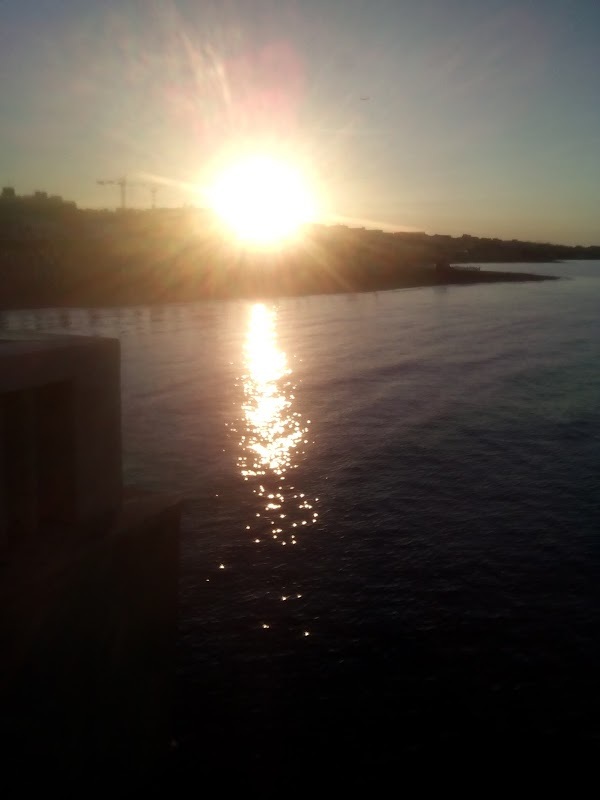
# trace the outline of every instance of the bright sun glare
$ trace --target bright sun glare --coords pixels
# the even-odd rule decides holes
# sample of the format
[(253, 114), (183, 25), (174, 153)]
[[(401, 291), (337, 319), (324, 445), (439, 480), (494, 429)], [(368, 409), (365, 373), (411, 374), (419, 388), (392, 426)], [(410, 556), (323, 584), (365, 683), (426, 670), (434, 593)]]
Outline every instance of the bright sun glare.
[(315, 210), (314, 200), (307, 184), (300, 173), (288, 163), (266, 156), (253, 156), (233, 164), (220, 174), (209, 191), (209, 204), (238, 237), (246, 243), (265, 245), (277, 244), (294, 235), (301, 225), (313, 218)]

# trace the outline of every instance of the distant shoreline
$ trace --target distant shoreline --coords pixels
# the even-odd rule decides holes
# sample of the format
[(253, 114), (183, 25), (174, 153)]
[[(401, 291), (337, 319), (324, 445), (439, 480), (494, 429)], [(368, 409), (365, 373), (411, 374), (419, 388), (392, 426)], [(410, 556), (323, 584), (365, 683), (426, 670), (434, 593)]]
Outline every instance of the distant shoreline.
[(433, 287), (473, 285), (495, 283), (519, 283), (561, 280), (561, 276), (553, 276), (493, 270), (466, 270), (459, 267), (439, 272), (422, 268), (407, 270), (402, 274), (396, 273), (391, 280), (384, 281), (379, 285), (345, 287), (340, 285), (319, 289), (313, 286), (300, 290), (279, 286), (264, 286), (255, 292), (240, 292), (232, 291), (209, 295), (183, 296), (169, 291), (149, 297), (142, 289), (138, 296), (105, 296), (95, 298), (80, 285), (81, 291), (67, 297), (40, 297), (30, 296), (25, 303), (16, 297), (8, 301), (0, 296), (0, 311), (31, 310), (46, 308), (110, 308), (140, 306), (153, 306), (178, 303), (218, 302), (242, 300), (255, 301), (269, 299), (341, 294), (356, 294), (372, 292)]
[[(306, 225), (300, 236), (270, 249), (247, 248), (225, 230), (213, 214), (201, 209), (155, 209), (144, 211), (85, 211), (43, 193), (25, 198), (7, 190), (0, 206), (0, 309), (99, 307), (103, 308), (193, 302), (302, 296), (394, 290), (432, 286), (553, 280), (557, 277), (505, 271), (529, 264), (555, 264), (566, 258), (600, 259), (600, 247), (568, 246), (474, 237), (466, 234), (457, 237), (419, 232), (388, 232), (377, 229), (317, 224)], [(481, 265), (481, 269), (471, 269), (466, 265)]]

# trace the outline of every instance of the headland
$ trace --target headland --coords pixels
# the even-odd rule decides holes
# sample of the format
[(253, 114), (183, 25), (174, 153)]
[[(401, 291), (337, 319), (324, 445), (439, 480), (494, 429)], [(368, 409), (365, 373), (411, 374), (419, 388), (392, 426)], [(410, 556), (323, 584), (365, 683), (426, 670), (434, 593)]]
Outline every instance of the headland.
[[(197, 208), (113, 211), (81, 210), (71, 203), (40, 194), (25, 198), (0, 196), (0, 308), (109, 306), (371, 291), (441, 285), (552, 280), (556, 277), (486, 269), (486, 262), (546, 262), (569, 258), (600, 258), (600, 247), (585, 248), (480, 238), (468, 236), (456, 237), (313, 224), (305, 228), (296, 240), (274, 249), (259, 251), (241, 247), (218, 224), (211, 213)], [(469, 269), (460, 265), (477, 262), (479, 269)]]

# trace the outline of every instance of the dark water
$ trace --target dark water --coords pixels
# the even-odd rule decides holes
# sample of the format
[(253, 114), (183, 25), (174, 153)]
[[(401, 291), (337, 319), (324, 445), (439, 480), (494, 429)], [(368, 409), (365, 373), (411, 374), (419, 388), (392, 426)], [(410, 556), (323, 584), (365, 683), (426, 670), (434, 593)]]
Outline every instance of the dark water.
[(85, 310), (4, 313), (3, 326), (121, 337), (123, 349), (123, 404), (126, 478), (149, 488), (178, 492), (184, 495), (177, 727), (179, 772), (201, 778), (235, 774), (249, 780), (331, 771), (381, 774), (417, 757), (501, 754), (588, 752), (598, 746), (600, 383), (600, 263), (527, 266), (526, 270), (570, 276), (561, 282), (419, 289), (363, 295), (288, 299), (262, 306), (244, 303), (89, 311)]

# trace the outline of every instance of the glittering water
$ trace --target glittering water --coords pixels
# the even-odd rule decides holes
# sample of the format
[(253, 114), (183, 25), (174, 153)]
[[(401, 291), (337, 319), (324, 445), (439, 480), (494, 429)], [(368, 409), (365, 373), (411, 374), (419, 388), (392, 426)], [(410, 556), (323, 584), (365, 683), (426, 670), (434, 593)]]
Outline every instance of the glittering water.
[(125, 471), (129, 481), (185, 496), (182, 555), (180, 666), (177, 731), (182, 769), (209, 774), (232, 766), (250, 776), (339, 763), (385, 769), (407, 754), (464, 750), (587, 747), (598, 741), (598, 541), (600, 450), (600, 263), (513, 266), (571, 278), (553, 283), (434, 288), (360, 295), (287, 299), (276, 302), (3, 313), (3, 327), (119, 336), (122, 340)]
[[(293, 530), (314, 522), (319, 515), (316, 511), (306, 515), (314, 508), (302, 492), (293, 493), (288, 480), (290, 471), (298, 467), (298, 461), (306, 452), (309, 420), (303, 421), (300, 413), (293, 410), (295, 398), (293, 384), (290, 379), (292, 371), (287, 362), (286, 354), (278, 348), (276, 334), (277, 311), (258, 302), (250, 308), (247, 334), (243, 349), (245, 371), (242, 377), (244, 393), (241, 418), (228, 428), (233, 432), (244, 431), (240, 434), (238, 464), (244, 481), (251, 481), (253, 495), (264, 500), (264, 505), (246, 529), (261, 537), (270, 537), (282, 545), (296, 545), (298, 541)], [(259, 544), (262, 538), (254, 538), (255, 543)]]

